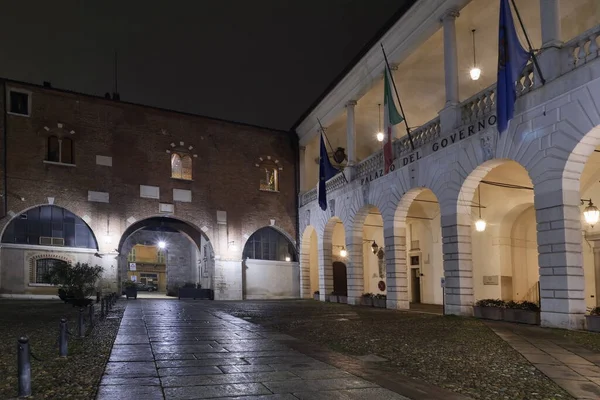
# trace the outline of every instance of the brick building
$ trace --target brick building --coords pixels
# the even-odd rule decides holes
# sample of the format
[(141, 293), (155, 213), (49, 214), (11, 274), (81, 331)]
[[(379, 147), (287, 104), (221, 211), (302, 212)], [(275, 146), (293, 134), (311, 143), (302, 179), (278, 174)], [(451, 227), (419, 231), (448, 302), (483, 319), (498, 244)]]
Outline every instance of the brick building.
[[(209, 281), (203, 285), (214, 288), (216, 299), (242, 299), (245, 294), (246, 270), (242, 268), (242, 254), (247, 240), (262, 227), (289, 242), (289, 254), (258, 251), (265, 264), (287, 262), (285, 277), (273, 276), (273, 268), (269, 269), (268, 281), (292, 280), (287, 297), (299, 296), (299, 276), (295, 246), (297, 235), (297, 138), (285, 132), (143, 106), (43, 87), (2, 80), (3, 98), (0, 103), (3, 111), (0, 127), (2, 148), (1, 159), (2, 205), (0, 261), (0, 294), (55, 294), (55, 289), (42, 282), (41, 275), (56, 260), (78, 261), (101, 265), (105, 268), (102, 284), (104, 288), (116, 289), (121, 281), (127, 278), (127, 258), (135, 244), (128, 237), (141, 230), (179, 232), (197, 246), (198, 254), (210, 252), (213, 263)], [(201, 274), (194, 270), (190, 278), (199, 281)], [(252, 279), (260, 278), (260, 270), (254, 269)], [(267, 289), (257, 297), (269, 297), (269, 284)], [(198, 260), (191, 269), (201, 268)], [(207, 259), (204, 255), (188, 259)], [(266, 240), (260, 247), (270, 246)]]

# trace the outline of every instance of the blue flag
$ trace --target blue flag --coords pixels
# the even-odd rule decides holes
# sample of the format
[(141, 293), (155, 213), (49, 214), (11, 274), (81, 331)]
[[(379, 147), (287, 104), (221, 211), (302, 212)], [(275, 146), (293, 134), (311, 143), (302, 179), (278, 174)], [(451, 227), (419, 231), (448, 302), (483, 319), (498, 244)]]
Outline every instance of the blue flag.
[(513, 118), (514, 112), (514, 105), (516, 98), (515, 84), (529, 59), (530, 55), (522, 46), (518, 38), (515, 28), (510, 7), (508, 0), (500, 0), (499, 38), (498, 57), (497, 88), (496, 96), (497, 112), (497, 126), (500, 134), (507, 130), (508, 122)]
[(319, 204), (322, 210), (327, 210), (326, 187), (326, 181), (330, 179), (337, 174), (338, 170), (333, 167), (331, 163), (324, 143), (323, 134), (321, 134), (320, 143), (320, 150), (319, 173), (318, 194)]

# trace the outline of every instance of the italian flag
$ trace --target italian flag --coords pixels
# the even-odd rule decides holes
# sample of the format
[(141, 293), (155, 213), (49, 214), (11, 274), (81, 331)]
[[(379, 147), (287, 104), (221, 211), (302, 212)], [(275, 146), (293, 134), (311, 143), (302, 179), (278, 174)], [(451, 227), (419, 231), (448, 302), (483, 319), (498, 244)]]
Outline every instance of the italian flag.
[(392, 143), (393, 139), (393, 126), (403, 121), (404, 117), (397, 111), (392, 92), (391, 84), (390, 69), (386, 65), (384, 77), (384, 130), (385, 134), (384, 143), (384, 157), (385, 173), (387, 174), (394, 160)]

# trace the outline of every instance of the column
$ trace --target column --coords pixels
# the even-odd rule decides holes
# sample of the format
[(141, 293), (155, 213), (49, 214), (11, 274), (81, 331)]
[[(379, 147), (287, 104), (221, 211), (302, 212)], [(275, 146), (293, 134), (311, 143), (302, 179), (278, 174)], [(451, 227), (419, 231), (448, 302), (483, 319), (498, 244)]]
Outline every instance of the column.
[[(543, 71), (544, 77), (547, 81), (557, 78), (560, 74), (560, 69), (561, 63), (559, 50), (562, 45), (561, 36), (561, 26), (560, 17), (559, 0), (540, 0), (540, 13), (541, 23), (542, 45), (543, 52), (539, 56), (540, 69)], [(535, 86), (541, 86), (541, 79), (535, 79)], [(537, 75), (537, 69), (533, 72)]]
[(332, 292), (333, 288), (332, 245), (331, 238), (331, 234), (329, 234), (329, 238), (318, 238), (319, 242), (318, 269), (319, 267), (319, 297), (320, 301), (325, 301), (327, 296)]
[(364, 276), (363, 259), (362, 226), (359, 233), (352, 233), (353, 236), (347, 236), (346, 244), (347, 256), (346, 262), (347, 270), (347, 290), (348, 304), (353, 305), (360, 305), (362, 295), (364, 292)]
[(353, 170), (356, 163), (355, 126), (355, 107), (357, 103), (355, 100), (350, 100), (346, 103), (347, 121), (347, 136), (346, 151), (348, 159), (347, 167), (344, 172), (346, 174), (346, 178), (350, 181), (353, 176)]
[(456, 128), (460, 120), (459, 109), (458, 107), (459, 99), (457, 45), (456, 40), (455, 19), (460, 15), (457, 10), (451, 9), (446, 12), (442, 18), (444, 39), (444, 60), (445, 78), (446, 104), (444, 109), (440, 111), (440, 120), (442, 132), (446, 133)]
[(386, 269), (387, 301), (387, 308), (392, 309), (409, 309), (407, 270), (406, 255), (406, 229), (389, 227), (384, 230), (385, 257)]
[(584, 325), (585, 303), (585, 286), (581, 240), (581, 216), (579, 190), (562, 190), (560, 181), (555, 184), (551, 182), (543, 182), (539, 184), (534, 184), (534, 199), (536, 211), (540, 276), (541, 322), (542, 326), (572, 329), (583, 329)]
[(450, 314), (471, 316), (473, 313), (473, 304), (474, 298), (472, 264), (471, 241), (471, 230), (470, 215), (455, 214), (453, 215), (442, 215), (441, 219), (443, 242), (443, 258), (445, 281), (445, 313)]
[(299, 175), (300, 183), (299, 181), (300, 189), (300, 194), (305, 192), (307, 190), (306, 185), (306, 172), (305, 167), (306, 147), (304, 146), (300, 146), (299, 149)]

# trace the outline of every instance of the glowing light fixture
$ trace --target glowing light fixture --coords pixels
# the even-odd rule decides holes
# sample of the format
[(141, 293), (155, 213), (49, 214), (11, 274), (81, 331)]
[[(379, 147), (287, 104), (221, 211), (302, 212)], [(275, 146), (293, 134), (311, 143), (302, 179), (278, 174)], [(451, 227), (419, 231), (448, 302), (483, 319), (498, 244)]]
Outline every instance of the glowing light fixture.
[(285, 259), (286, 262), (290, 262), (291, 261), (291, 257), (290, 256), (286, 256)]
[(345, 258), (347, 256), (347, 252), (344, 246), (343, 245), (340, 251), (340, 256)]
[(375, 241), (373, 241), (373, 243), (371, 247), (372, 249), (373, 254), (377, 254), (379, 247)]
[(471, 79), (475, 81), (479, 79), (481, 74), (481, 69), (477, 67), (476, 59), (475, 38), (475, 29), (472, 29), (473, 50), (473, 57), (474, 63), (473, 61), (473, 66), (470, 71), (470, 75)]
[(382, 132), (381, 125), (381, 104), (378, 104), (378, 117), (379, 121), (378, 126), (378, 132), (376, 135), (377, 140), (381, 143), (384, 139), (384, 133)]
[(478, 200), (479, 218), (475, 223), (475, 228), (477, 232), (484, 232), (486, 228), (487, 224), (485, 220), (482, 219), (481, 214), (481, 194), (480, 192), (481, 186), (479, 186), (478, 191)]
[(161, 241), (158, 242), (158, 247), (161, 249), (165, 249), (166, 247), (166, 242), (161, 240)]
[(584, 203), (584, 201), (588, 201), (588, 206), (585, 208), (583, 213), (585, 221), (592, 227), (599, 221), (600, 217), (600, 210), (593, 204), (591, 199), (587, 200), (581, 200), (582, 206)]
[(230, 251), (235, 252), (239, 249), (238, 248), (234, 241), (230, 241), (228, 244), (228, 247)]

